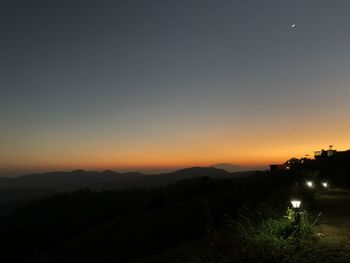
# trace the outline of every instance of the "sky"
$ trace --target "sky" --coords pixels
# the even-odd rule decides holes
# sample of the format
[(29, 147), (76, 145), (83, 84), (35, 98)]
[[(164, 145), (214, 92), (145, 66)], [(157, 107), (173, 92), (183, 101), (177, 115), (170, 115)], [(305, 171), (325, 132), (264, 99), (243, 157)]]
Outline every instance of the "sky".
[(164, 169), (191, 166), (204, 166), (225, 162), (251, 167), (283, 162), (292, 157), (299, 158), (332, 144), (337, 149), (344, 150), (350, 148), (350, 51), (350, 1), (346, 0), (196, 0), (103, 1), (74, 0), (46, 1), (42, 0), (0, 0), (0, 175), (16, 175), (27, 172), (72, 169), (104, 169), (127, 170)]

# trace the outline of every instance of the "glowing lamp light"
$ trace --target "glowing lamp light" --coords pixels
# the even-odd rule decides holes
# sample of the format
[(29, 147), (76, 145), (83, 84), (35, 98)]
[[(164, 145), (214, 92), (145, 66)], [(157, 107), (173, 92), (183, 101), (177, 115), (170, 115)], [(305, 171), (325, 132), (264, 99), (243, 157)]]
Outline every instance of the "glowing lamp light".
[(328, 186), (328, 183), (326, 182), (322, 182), (322, 186), (325, 188), (329, 187)]
[(301, 203), (301, 201), (299, 200), (291, 200), (291, 203), (294, 209), (295, 208), (296, 209), (300, 207)]
[(308, 187), (313, 188), (313, 182), (311, 181), (307, 181), (306, 184)]

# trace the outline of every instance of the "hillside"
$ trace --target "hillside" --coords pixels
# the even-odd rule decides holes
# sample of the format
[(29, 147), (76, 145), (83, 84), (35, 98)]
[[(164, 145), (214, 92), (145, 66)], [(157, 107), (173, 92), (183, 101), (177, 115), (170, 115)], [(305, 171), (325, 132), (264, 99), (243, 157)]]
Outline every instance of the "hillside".
[(12, 178), (6, 177), (0, 178), (0, 189), (13, 188), (34, 188), (32, 187), (51, 189), (58, 191), (72, 191), (84, 188), (88, 188), (94, 190), (103, 190), (135, 188), (141, 188), (156, 187), (173, 183), (179, 180), (190, 178), (205, 176), (216, 178), (227, 178), (241, 176), (250, 174), (253, 172), (235, 173), (230, 173), (224, 170), (211, 167), (193, 167), (176, 171), (171, 173), (167, 173), (156, 175), (147, 175), (136, 172), (120, 173), (108, 170), (100, 172), (92, 171), (76, 170), (69, 172), (52, 172), (40, 174), (30, 174)]
[[(280, 179), (268, 187), (261, 188), (261, 185), (268, 185), (269, 175), (263, 174), (233, 179), (213, 179), (206, 177), (187, 179), (165, 187), (146, 190), (111, 191), (95, 192), (88, 190), (82, 190), (68, 194), (61, 194), (38, 201), (32, 202), (17, 208), (12, 215), (3, 222), (0, 233), (2, 241), (0, 245), (4, 248), (3, 258), (15, 258), (19, 260), (30, 259), (37, 262), (64, 262), (107, 262), (114, 261), (129, 262), (136, 259), (161, 253), (175, 245), (182, 244), (184, 240), (193, 241), (205, 238), (207, 225), (211, 217), (219, 219), (223, 218), (225, 214), (235, 215), (240, 207), (244, 204), (258, 201), (262, 195), (268, 195), (277, 184), (281, 184)], [(185, 177), (189, 170), (177, 172)], [(21, 254), (15, 254), (16, 250), (22, 250)]]
[[(123, 175), (112, 171), (98, 172), (77, 171), (62, 173), (49, 173), (49, 178), (55, 177), (60, 186), (74, 185), (86, 176), (94, 186), (112, 179), (113, 185), (109, 190), (83, 189), (58, 193), (39, 197), (34, 195), (28, 187), (17, 190), (28, 191), (31, 202), (21, 202), (7, 210), (0, 218), (0, 245), (3, 249), (2, 258), (6, 262), (14, 261), (63, 263), (70, 262), (98, 263), (123, 262), (159, 263), (163, 262), (180, 263), (184, 262), (223, 263), (230, 262), (234, 259), (240, 262), (286, 262), (290, 263), (309, 262), (347, 262), (349, 226), (345, 223), (348, 217), (348, 190), (336, 190), (333, 185), (348, 182), (348, 163), (343, 154), (325, 160), (292, 159), (287, 162), (289, 168), (271, 172), (239, 173), (232, 173), (216, 168), (193, 167), (157, 176), (148, 176), (130, 173), (122, 181)], [(27, 184), (35, 182), (46, 183), (45, 174), (24, 176), (14, 179)], [(296, 198), (301, 202), (301, 210), (290, 209), (291, 200)], [(123, 184), (133, 184), (133, 188), (119, 189), (112, 189)], [(305, 180), (314, 180), (314, 187), (307, 187)], [(329, 181), (328, 187), (321, 186), (325, 179)], [(13, 189), (3, 189), (4, 193), (10, 194)], [(295, 219), (298, 211), (300, 218), (297, 224)], [(38, 188), (38, 194), (46, 189)], [(64, 180), (59, 180), (59, 175), (63, 175)], [(0, 211), (6, 211), (4, 205)]]

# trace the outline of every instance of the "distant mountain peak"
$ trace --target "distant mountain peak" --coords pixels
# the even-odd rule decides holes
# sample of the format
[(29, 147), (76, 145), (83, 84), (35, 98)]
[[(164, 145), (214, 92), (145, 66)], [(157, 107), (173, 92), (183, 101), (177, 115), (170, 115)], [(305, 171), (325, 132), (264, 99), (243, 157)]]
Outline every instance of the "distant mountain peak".
[(218, 169), (222, 169), (229, 172), (234, 172), (243, 171), (244, 169), (243, 167), (235, 164), (229, 163), (217, 163), (219, 164), (215, 164), (211, 166)]
[(227, 173), (227, 171), (226, 170), (214, 167), (188, 167), (190, 168), (186, 168), (175, 171), (174, 174), (194, 174), (199, 173), (212, 174)]

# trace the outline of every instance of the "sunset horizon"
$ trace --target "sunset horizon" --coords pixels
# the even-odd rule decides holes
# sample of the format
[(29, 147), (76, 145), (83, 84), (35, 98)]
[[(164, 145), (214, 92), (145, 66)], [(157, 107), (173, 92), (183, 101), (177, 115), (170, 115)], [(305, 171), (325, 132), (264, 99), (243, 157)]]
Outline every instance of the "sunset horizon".
[[(71, 160), (71, 162), (66, 164), (60, 165), (54, 162), (49, 165), (44, 165), (42, 161), (41, 161), (36, 165), (22, 167), (17, 165), (10, 166), (3, 166), (1, 170), (0, 169), (1, 176), (18, 176), (31, 173), (39, 173), (61, 171), (70, 171), (82, 169), (82, 170), (97, 171), (112, 170), (118, 172), (139, 172), (149, 174), (156, 174), (178, 170), (191, 167), (210, 167), (215, 165), (225, 163), (240, 166), (242, 171), (253, 170), (267, 170), (271, 164), (282, 164), (292, 158), (303, 158), (314, 159), (314, 151), (324, 150), (328, 149), (329, 145), (314, 146), (313, 150), (294, 147), (294, 151), (286, 149), (286, 153), (280, 157), (277, 152), (276, 155), (271, 155), (267, 152), (262, 152), (256, 151), (255, 154), (261, 154), (262, 158), (257, 161), (246, 160), (237, 158), (235, 162), (228, 159), (221, 158), (205, 160), (201, 162), (197, 160), (185, 161), (179, 160), (181, 161), (176, 162), (176, 158), (171, 157), (172, 162), (166, 162), (166, 159), (159, 158), (155, 155), (145, 162), (144, 163), (135, 161), (127, 163), (120, 163), (111, 161), (109, 162), (102, 161), (97, 163), (96, 159), (89, 161), (80, 161)], [(338, 147), (334, 144), (334, 149), (341, 151), (349, 150), (350, 147)], [(244, 156), (241, 151), (239, 156)], [(254, 154), (249, 153), (249, 157)], [(103, 159), (108, 161), (108, 158)]]
[(233, 263), (273, 263), (349, 263), (350, 248), (350, 0), (64, 0), (0, 0), (0, 242), (2, 262), (51, 263)]

